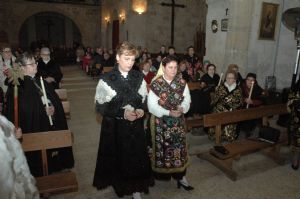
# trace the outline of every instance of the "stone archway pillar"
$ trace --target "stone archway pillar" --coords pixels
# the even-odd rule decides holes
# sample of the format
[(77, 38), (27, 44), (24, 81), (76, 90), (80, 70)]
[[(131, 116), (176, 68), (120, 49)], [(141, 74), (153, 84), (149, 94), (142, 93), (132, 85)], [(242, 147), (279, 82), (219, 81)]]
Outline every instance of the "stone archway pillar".
[(31, 17), (30, 19), (29, 17), (27, 29), (28, 35), (28, 42), (29, 46), (32, 42), (36, 41), (36, 28), (35, 21), (35, 17)]

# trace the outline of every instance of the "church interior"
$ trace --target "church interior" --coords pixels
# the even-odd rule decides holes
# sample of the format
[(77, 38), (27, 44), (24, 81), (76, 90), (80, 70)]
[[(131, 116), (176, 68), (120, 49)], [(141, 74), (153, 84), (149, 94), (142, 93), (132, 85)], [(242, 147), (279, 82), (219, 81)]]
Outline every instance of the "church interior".
[[(36, 178), (37, 188), (41, 195), (29, 198), (74, 199), (119, 198), (112, 186), (98, 190), (93, 185), (93, 181), (101, 132), (103, 117), (95, 110), (97, 85), (102, 76), (113, 71), (119, 55), (116, 49), (120, 43), (127, 41), (135, 45), (138, 52), (135, 61), (134, 69), (143, 71), (144, 64), (148, 63), (151, 72), (156, 73), (164, 56), (174, 53), (179, 60), (179, 71), (187, 82), (191, 96), (191, 109), (196, 112), (188, 112), (184, 117), (189, 160), (186, 177), (195, 190), (187, 191), (176, 185), (176, 180), (166, 181), (155, 180), (154, 186), (150, 186), (148, 194), (142, 193), (140, 198), (151, 199), (207, 199), (296, 199), (300, 197), (298, 165), (293, 165), (294, 155), (300, 151), (300, 133), (297, 133), (299, 145), (294, 147), (290, 124), (298, 124), (300, 117), (290, 123), (291, 117), (289, 107), (292, 93), (297, 89), (298, 70), (300, 55), (300, 0), (130, 0), (0, 0), (0, 43), (1, 51), (0, 70), (4, 72), (0, 76), (3, 89), (0, 93), (1, 113), (17, 127), (21, 127), (23, 134), (19, 141), (26, 153), (38, 150), (42, 151), (42, 175)], [(16, 105), (9, 106), (8, 98), (14, 102), (13, 92), (17, 85), (7, 87), (4, 54), (7, 49), (12, 53), (11, 64), (20, 58), (24, 52), (30, 52), (37, 63), (37, 68), (41, 67), (45, 54), (51, 57), (45, 64), (54, 60), (61, 77), (55, 76), (53, 82), (60, 80), (55, 90), (61, 102), (60, 106), (65, 115), (67, 126), (62, 134), (58, 136), (60, 129), (55, 129), (57, 138), (50, 135), (28, 135), (20, 120), (25, 118), (27, 123), (33, 123), (40, 120), (17, 116), (7, 112), (16, 110)], [(241, 77), (240, 85), (241, 91), (248, 78), (254, 78), (255, 84), (261, 88), (261, 103), (243, 106), (221, 111), (207, 111), (197, 105), (196, 96), (202, 88), (202, 75), (208, 72), (211, 65), (218, 77), (213, 91), (199, 96), (209, 97), (209, 104), (222, 83), (227, 81), (229, 66), (233, 66)], [(48, 174), (48, 167), (53, 166), (47, 154), (52, 145), (56, 148), (72, 147), (74, 167)], [(260, 121), (250, 132), (238, 129), (238, 133), (234, 140), (226, 140), (221, 132), (225, 126), (250, 120)], [(274, 143), (253, 141), (255, 136), (260, 136), (262, 126), (269, 126), (281, 133)], [(255, 94), (253, 81), (246, 94), (245, 101)], [(36, 108), (34, 103), (19, 102), (19, 109), (30, 106)], [(0, 155), (2, 140), (1, 132), (5, 131), (0, 120)], [(229, 153), (218, 151), (217, 146), (225, 146)], [(145, 129), (150, 129), (146, 120), (149, 115), (145, 113), (144, 120)], [(38, 86), (40, 93), (45, 89), (42, 81)], [(0, 198), (6, 199), (5, 194), (1, 195), (5, 188), (0, 189)], [(212, 139), (208, 134), (212, 128), (215, 134)], [(194, 58), (190, 61), (188, 57), (191, 50)], [(31, 134), (40, 134), (44, 130), (37, 130)], [(0, 169), (0, 188), (3, 176)], [(185, 73), (180, 68), (186, 63)], [(134, 198), (129, 194), (123, 198)], [(201, 106), (211, 106), (201, 102)], [(47, 109), (49, 104), (43, 102)], [(21, 75), (22, 81), (27, 79)], [(51, 95), (47, 94), (51, 102)]]

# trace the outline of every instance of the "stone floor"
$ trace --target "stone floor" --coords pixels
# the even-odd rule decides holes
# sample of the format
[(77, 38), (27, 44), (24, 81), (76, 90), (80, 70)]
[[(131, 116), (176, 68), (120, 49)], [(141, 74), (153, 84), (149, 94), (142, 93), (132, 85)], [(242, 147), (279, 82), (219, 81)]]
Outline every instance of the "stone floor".
[[(141, 196), (146, 199), (239, 199), (300, 199), (300, 172), (292, 170), (288, 162), (283, 166), (278, 165), (259, 153), (257, 153), (242, 157), (240, 160), (235, 162), (234, 167), (238, 173), (238, 180), (234, 182), (229, 179), (218, 169), (206, 161), (197, 158), (194, 154), (198, 152), (204, 151), (213, 145), (213, 142), (207, 139), (200, 129), (200, 135), (188, 134), (191, 158), (190, 165), (188, 169), (187, 178), (191, 184), (195, 187), (194, 191), (189, 192), (177, 189), (175, 181), (165, 182), (156, 181), (155, 186), (150, 189), (150, 194)], [(71, 106), (71, 119), (68, 121), (69, 127), (74, 134), (75, 139), (73, 148), (76, 164), (74, 169), (77, 175), (79, 186), (78, 192), (57, 195), (50, 197), (53, 199), (94, 199), (98, 198), (113, 199), (117, 197), (111, 187), (105, 190), (97, 191), (92, 185), (100, 134), (100, 125), (94, 111), (94, 97), (97, 81), (92, 79), (84, 74), (77, 66), (65, 66), (63, 69), (64, 77), (62, 87), (68, 89), (68, 96)], [(283, 148), (283, 155), (289, 160), (288, 148)]]

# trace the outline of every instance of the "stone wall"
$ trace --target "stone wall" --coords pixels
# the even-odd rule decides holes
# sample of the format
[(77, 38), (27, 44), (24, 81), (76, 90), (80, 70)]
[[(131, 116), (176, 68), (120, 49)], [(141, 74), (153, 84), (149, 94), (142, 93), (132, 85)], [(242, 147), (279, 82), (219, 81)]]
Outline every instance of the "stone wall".
[[(171, 45), (171, 8), (162, 6), (159, 4), (163, 2), (168, 3), (172, 2), (169, 0), (148, 0), (148, 8), (146, 12), (140, 15), (132, 10), (132, 1), (104, 0), (102, 2), (102, 14), (103, 12), (102, 21), (102, 44), (106, 47), (111, 47), (112, 23), (107, 24), (104, 18), (109, 17), (111, 22), (114, 20), (118, 20), (120, 14), (125, 14), (125, 22), (120, 24), (120, 41), (127, 40), (137, 45), (148, 48), (149, 52), (158, 52), (162, 44), (167, 46)], [(182, 4), (186, 6), (185, 8), (175, 8), (175, 25), (174, 44), (177, 52), (183, 53), (189, 45), (194, 45), (194, 36), (197, 29), (201, 29), (205, 31), (206, 13), (206, 7), (205, 0), (176, 0), (176, 4)]]
[(11, 0), (7, 1), (0, 1), (0, 6), (5, 12), (1, 13), (0, 23), (0, 27), (4, 29), (9, 35), (9, 41), (12, 46), (18, 46), (19, 40), (19, 32), (23, 23), (31, 16), (41, 12), (54, 12), (59, 13), (71, 19), (77, 26), (82, 36), (83, 45), (87, 46), (91, 46), (95, 47), (100, 45), (101, 36), (100, 32), (101, 28), (101, 10), (99, 6), (77, 5), (65, 4), (45, 3), (41, 3), (31, 2), (19, 0)]
[[(300, 7), (300, 2), (297, 0), (270, 0), (267, 2), (279, 4), (275, 34), (275, 40), (259, 40), (258, 35), (262, 5), (263, 0), (255, 0), (251, 1), (245, 0), (207, 0), (208, 10), (206, 32), (206, 43), (207, 53), (204, 57), (217, 65), (219, 72), (225, 71), (229, 63), (235, 63), (239, 65), (243, 77), (249, 72), (257, 73), (259, 84), (264, 87), (266, 76), (270, 76), (275, 75), (278, 89), (290, 86), (296, 55), (296, 42), (293, 37), (293, 33), (286, 28), (281, 22), (282, 12), (292, 7)], [(211, 28), (211, 20), (216, 19), (220, 25), (222, 19), (226, 17), (224, 14), (226, 8), (229, 8), (229, 21), (228, 32), (224, 32), (220, 31), (220, 26), (218, 33), (212, 33)]]

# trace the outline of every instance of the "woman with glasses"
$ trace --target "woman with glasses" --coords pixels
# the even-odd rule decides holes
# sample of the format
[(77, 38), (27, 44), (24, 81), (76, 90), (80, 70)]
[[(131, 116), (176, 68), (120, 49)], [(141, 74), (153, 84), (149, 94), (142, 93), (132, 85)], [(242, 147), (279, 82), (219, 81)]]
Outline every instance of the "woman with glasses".
[(6, 46), (2, 48), (2, 51), (0, 57), (0, 86), (5, 93), (7, 89), (7, 87), (4, 83), (5, 78), (9, 75), (8, 73), (8, 69), (11, 68), (12, 68), (14, 61), (15, 63), (16, 58), (12, 53), (11, 48), (7, 46)]
[(45, 47), (40, 50), (40, 55), (41, 59), (38, 60), (37, 74), (38, 78), (40, 76), (42, 76), (44, 80), (48, 83), (53, 86), (54, 89), (58, 89), (63, 76), (62, 72), (61, 72), (59, 64), (56, 63), (55, 60), (51, 59), (50, 55), (50, 51), (49, 48)]
[[(8, 86), (7, 95), (7, 105), (5, 108), (5, 116), (17, 126), (21, 128), (23, 133), (31, 133), (48, 131), (53, 130), (64, 130), (68, 128), (65, 116), (61, 102), (54, 90), (45, 80), (44, 83), (48, 101), (43, 100), (43, 94), (40, 79), (36, 77), (37, 69), (37, 65), (35, 60), (31, 54), (24, 53), (15, 61), (24, 76), (23, 78), (18, 78), (18, 104), (19, 108), (18, 112), (19, 120), (19, 125), (14, 120), (14, 84), (16, 80), (12, 81), (12, 78), (4, 80)], [(74, 160), (71, 147), (61, 149), (47, 150), (48, 162), (49, 167), (48, 170), (49, 174), (55, 172), (68, 168), (72, 168), (74, 165)], [(42, 164), (40, 152), (28, 152), (30, 153), (25, 153), (31, 172), (35, 176), (40, 176), (43, 174), (42, 169)], [(50, 115), (52, 118), (53, 124), (51, 127), (49, 120)], [(48, 103), (49, 107), (45, 107), (46, 103)]]

